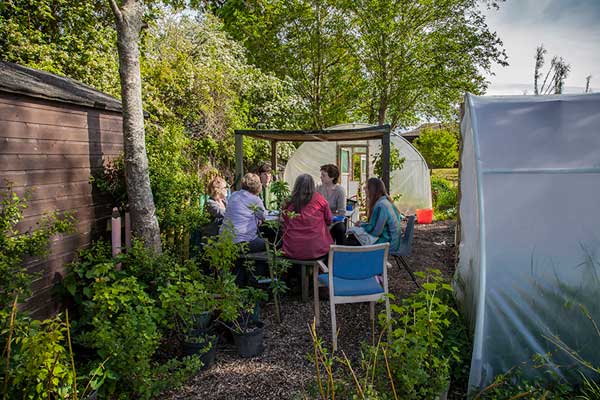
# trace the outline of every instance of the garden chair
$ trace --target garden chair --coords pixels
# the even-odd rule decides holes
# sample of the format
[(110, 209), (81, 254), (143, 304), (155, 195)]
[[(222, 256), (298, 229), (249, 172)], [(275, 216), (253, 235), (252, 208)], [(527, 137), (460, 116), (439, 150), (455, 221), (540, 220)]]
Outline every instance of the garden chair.
[(402, 269), (402, 265), (406, 270), (417, 287), (420, 288), (420, 286), (415, 277), (413, 272), (407, 262), (405, 257), (410, 256), (412, 249), (412, 244), (414, 233), (415, 215), (411, 215), (407, 217), (407, 224), (403, 234), (400, 232), (401, 237), (400, 240), (400, 249), (396, 252), (390, 252), (390, 256), (394, 259), (399, 269)]
[[(370, 317), (374, 320), (374, 310), (375, 302), (382, 298), (385, 298), (387, 319), (390, 320), (390, 308), (388, 295), (388, 285), (386, 264), (389, 248), (389, 243), (367, 246), (351, 246), (331, 245), (327, 265), (321, 261), (316, 262), (324, 273), (318, 275), (318, 283), (329, 288), (329, 297), (331, 313), (333, 350), (337, 350), (337, 333), (335, 305), (345, 303), (370, 302)], [(318, 292), (315, 290), (315, 315), (318, 322)]]

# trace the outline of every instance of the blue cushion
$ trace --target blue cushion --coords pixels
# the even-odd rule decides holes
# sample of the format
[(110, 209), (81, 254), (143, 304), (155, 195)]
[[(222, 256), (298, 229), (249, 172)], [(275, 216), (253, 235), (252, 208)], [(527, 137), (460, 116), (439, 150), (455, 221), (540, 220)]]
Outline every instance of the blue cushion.
[[(333, 277), (334, 283), (335, 296), (356, 296), (369, 295), (381, 293), (384, 293), (384, 290), (374, 276), (366, 279), (360, 279), (356, 280)], [(318, 279), (321, 284), (328, 286), (329, 280), (328, 274), (319, 274)]]

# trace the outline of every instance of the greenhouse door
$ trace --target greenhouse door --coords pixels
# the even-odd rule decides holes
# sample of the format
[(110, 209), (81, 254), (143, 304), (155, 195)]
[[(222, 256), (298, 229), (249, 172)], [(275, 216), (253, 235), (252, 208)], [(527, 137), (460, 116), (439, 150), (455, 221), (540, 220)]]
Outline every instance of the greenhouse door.
[(348, 197), (351, 197), (357, 194), (358, 188), (361, 182), (366, 182), (368, 174), (367, 166), (368, 152), (368, 148), (364, 146), (338, 146), (338, 165), (340, 170), (341, 178), (340, 183), (344, 188)]

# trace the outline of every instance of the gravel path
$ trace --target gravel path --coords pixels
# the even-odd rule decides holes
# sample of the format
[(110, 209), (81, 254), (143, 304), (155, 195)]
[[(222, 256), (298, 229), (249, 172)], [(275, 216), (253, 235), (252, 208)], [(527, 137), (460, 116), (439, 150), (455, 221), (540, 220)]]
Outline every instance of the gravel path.
[[(261, 317), (265, 322), (265, 351), (261, 356), (251, 359), (240, 359), (233, 344), (223, 341), (218, 345), (216, 364), (210, 369), (195, 376), (180, 390), (165, 394), (160, 398), (175, 399), (258, 399), (262, 400), (279, 399), (303, 399), (303, 393), (310, 388), (314, 379), (314, 369), (307, 356), (313, 349), (308, 327), (313, 318), (312, 298), (308, 303), (300, 303), (298, 295), (291, 294), (283, 299), (282, 312), (284, 320), (280, 325), (275, 322), (272, 305), (264, 306)], [(412, 256), (406, 258), (410, 266), (417, 271), (432, 268), (440, 269), (449, 281), (454, 271), (455, 248), (454, 243), (454, 221), (445, 221), (427, 225), (416, 225)], [(338, 327), (340, 331), (337, 348), (344, 351), (352, 361), (358, 360), (361, 341), (372, 340), (368, 304), (345, 304), (336, 306)], [(389, 271), (390, 291), (399, 299), (415, 291), (416, 287), (407, 273), (394, 265)], [(320, 335), (328, 346), (331, 340), (329, 302), (322, 300)], [(377, 304), (378, 313), (384, 306)]]

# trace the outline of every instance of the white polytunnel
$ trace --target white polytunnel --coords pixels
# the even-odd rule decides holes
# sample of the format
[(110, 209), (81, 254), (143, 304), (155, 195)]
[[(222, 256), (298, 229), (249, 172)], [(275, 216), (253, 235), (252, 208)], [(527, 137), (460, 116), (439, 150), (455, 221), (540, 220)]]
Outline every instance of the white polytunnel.
[[(381, 140), (361, 140), (359, 141), (327, 142), (305, 142), (296, 150), (287, 162), (284, 172), (283, 179), (292, 187), (298, 175), (306, 173), (312, 175), (316, 183), (320, 184), (320, 167), (325, 164), (335, 164), (340, 168), (341, 176), (340, 184), (344, 185), (348, 197), (356, 196), (360, 183), (375, 175), (373, 171), (376, 154), (381, 153)], [(429, 169), (422, 155), (403, 137), (396, 135), (391, 135), (390, 139), (393, 146), (398, 149), (400, 157), (404, 157), (405, 161), (402, 169), (390, 173), (390, 193), (392, 197), (400, 195), (395, 202), (400, 211), (405, 213), (414, 213), (415, 209), (424, 208), (431, 208), (431, 189)], [(368, 127), (372, 125), (356, 124), (336, 125), (329, 130)]]
[(472, 391), (492, 383), (496, 376), (524, 364), (526, 377), (536, 378), (545, 375), (542, 368), (533, 368), (535, 356), (550, 354), (547, 364), (560, 376), (577, 383), (582, 373), (591, 373), (581, 360), (600, 366), (600, 198), (600, 94), (545, 96), (478, 97), (468, 94), (465, 98), (465, 112), (461, 123), (462, 145), (460, 180), (460, 236), (459, 259), (453, 285), (474, 337), (469, 384)]

